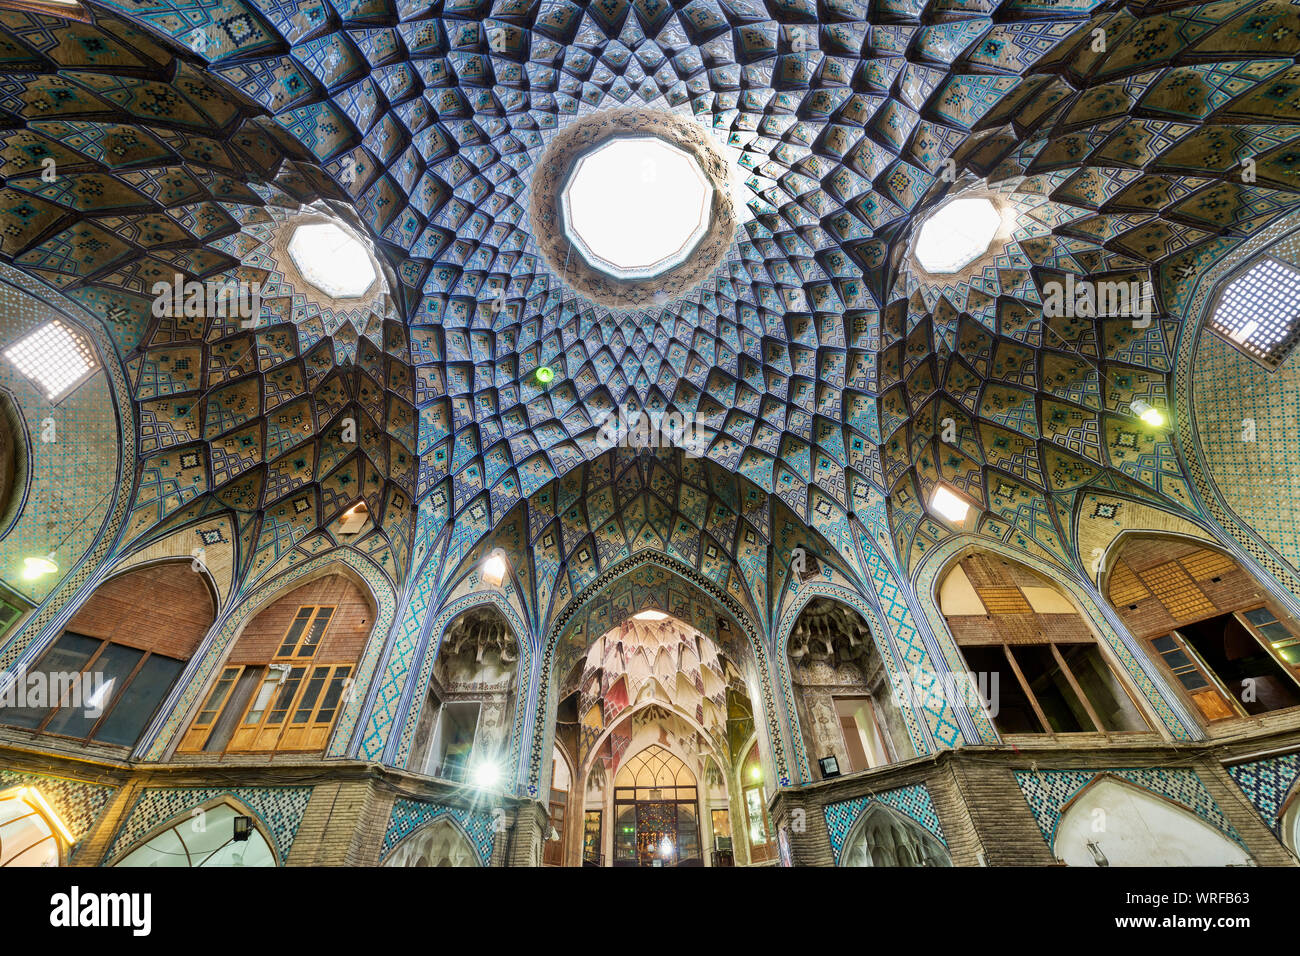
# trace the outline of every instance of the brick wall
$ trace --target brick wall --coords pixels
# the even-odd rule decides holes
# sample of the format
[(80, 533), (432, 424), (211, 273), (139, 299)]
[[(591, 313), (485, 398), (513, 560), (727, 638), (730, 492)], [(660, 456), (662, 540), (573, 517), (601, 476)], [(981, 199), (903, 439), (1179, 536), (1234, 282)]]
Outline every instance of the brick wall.
[(1179, 626), (1267, 603), (1281, 620), (1290, 621), (1281, 608), (1266, 600), (1264, 591), (1253, 578), (1231, 559), (1215, 551), (1184, 542), (1164, 538), (1136, 540), (1123, 548), (1111, 572), (1107, 587), (1108, 596), (1124, 623), (1133, 634), (1143, 638), (1160, 636)]
[(192, 570), (188, 560), (162, 564), (131, 571), (110, 580), (96, 590), (69, 623), (67, 630), (188, 661), (215, 619), (215, 609), (209, 589), (203, 577)]
[(339, 662), (355, 662), (361, 654), (374, 623), (374, 613), (362, 589), (348, 578), (341, 575), (329, 575), (285, 594), (261, 611), (246, 625), (229, 658), (230, 665), (265, 663), (273, 658), (300, 607), (306, 605), (324, 605), (336, 607), (326, 630), (319, 649), (313, 659), (316, 663)]

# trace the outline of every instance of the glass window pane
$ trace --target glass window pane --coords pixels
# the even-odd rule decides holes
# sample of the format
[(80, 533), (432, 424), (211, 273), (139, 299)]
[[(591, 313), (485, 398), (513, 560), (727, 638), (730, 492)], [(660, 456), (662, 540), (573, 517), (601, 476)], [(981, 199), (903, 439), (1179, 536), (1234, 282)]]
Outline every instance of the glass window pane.
[(195, 721), (196, 726), (207, 726), (215, 718), (226, 698), (241, 668), (231, 667), (225, 669), (206, 701)]
[(282, 657), (291, 655), (315, 608), (309, 606), (300, 609), (295, 618), (276, 656)]
[(145, 652), (120, 645), (108, 644), (89, 670), (89, 679), (82, 683), (81, 700), (61, 709), (46, 727), (46, 731), (73, 737), (85, 737), (115, 701), (127, 679), (143, 657)]
[(1244, 616), (1252, 625), (1261, 626), (1277, 622), (1277, 619), (1267, 607), (1263, 607), (1250, 611), (1244, 612)]
[(183, 661), (155, 655), (146, 660), (138, 673), (121, 692), (117, 704), (95, 733), (95, 739), (107, 743), (130, 746), (135, 744), (183, 668)]
[(329, 673), (329, 667), (317, 667), (313, 671), (302, 698), (296, 708), (292, 724), (302, 724), (309, 721), (317, 699)]
[(272, 696), (279, 685), (281, 671), (268, 671), (258, 691), (252, 707), (251, 707), (243, 724), (248, 725), (255, 725), (261, 722), (263, 716), (270, 703)]
[(308, 657), (313, 655), (318, 647), (322, 636), (331, 619), (334, 609), (330, 607), (320, 609), (307, 634), (297, 652), (298, 657)]
[(102, 642), (98, 640), (71, 633), (64, 633), (48, 650), (37, 665), (18, 677), (19, 681), (26, 678), (24, 699), (17, 701), (27, 706), (0, 708), (0, 723), (21, 727), (36, 727), (54, 708), (55, 699), (61, 688), (67, 688), (73, 676), (81, 671)]
[(305, 668), (295, 667), (290, 671), (288, 679), (281, 685), (273, 708), (270, 714), (268, 722), (273, 725), (283, 723), (305, 672)]
[(335, 668), (333, 678), (322, 701), (321, 706), (316, 718), (316, 723), (328, 723), (332, 721), (339, 701), (351, 671), (351, 666)]

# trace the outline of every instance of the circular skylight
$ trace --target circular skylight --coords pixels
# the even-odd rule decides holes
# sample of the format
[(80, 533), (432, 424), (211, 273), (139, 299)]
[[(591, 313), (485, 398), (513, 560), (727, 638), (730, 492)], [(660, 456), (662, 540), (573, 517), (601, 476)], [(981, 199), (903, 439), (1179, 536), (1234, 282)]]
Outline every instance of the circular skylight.
[(566, 234), (591, 264), (620, 278), (648, 278), (681, 264), (708, 230), (713, 192), (697, 161), (684, 151), (656, 137), (644, 136), (610, 139), (577, 161), (560, 196)]
[(288, 244), (288, 252), (303, 278), (321, 292), (334, 299), (359, 297), (367, 292), (375, 281), (377, 274), (368, 250), (360, 241), (334, 223), (314, 223), (297, 227)]
[(978, 259), (986, 253), (1001, 224), (1001, 216), (992, 202), (985, 198), (967, 198), (954, 200), (942, 206), (924, 221), (920, 229), (914, 250), (914, 257), (926, 271), (933, 274), (947, 274), (956, 272)]

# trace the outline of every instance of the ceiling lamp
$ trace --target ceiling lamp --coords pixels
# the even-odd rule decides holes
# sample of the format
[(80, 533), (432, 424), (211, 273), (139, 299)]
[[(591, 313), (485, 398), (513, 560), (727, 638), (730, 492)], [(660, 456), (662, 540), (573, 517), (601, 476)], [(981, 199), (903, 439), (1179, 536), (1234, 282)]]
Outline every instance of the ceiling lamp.
[(655, 610), (644, 610), (634, 615), (632, 619), (649, 622), (658, 622), (666, 619), (670, 616), (663, 612)]
[(488, 556), (483, 565), (482, 574), (484, 582), (491, 587), (500, 587), (508, 570), (508, 565), (504, 553), (501, 549), (497, 549)]
[(539, 366), (534, 373), (537, 383), (544, 386), (550, 383), (555, 378), (555, 372), (550, 366)]
[(288, 244), (288, 252), (303, 278), (319, 291), (332, 298), (354, 298), (364, 295), (376, 281), (377, 273), (369, 252), (363, 243), (338, 225), (327, 221), (297, 226)]
[(930, 508), (948, 521), (955, 523), (960, 523), (964, 521), (969, 511), (969, 503), (945, 486), (941, 484), (936, 486), (930, 501)]
[(1165, 423), (1165, 418), (1162, 412), (1144, 400), (1138, 399), (1130, 403), (1131, 410), (1145, 423), (1154, 427), (1162, 427)]
[(965, 198), (951, 201), (940, 207), (921, 224), (914, 250), (914, 257), (926, 271), (933, 274), (951, 274), (971, 264), (987, 252), (1001, 224), (1001, 217), (993, 202), (986, 198)]
[(698, 162), (685, 151), (655, 136), (613, 137), (576, 162), (560, 197), (566, 235), (593, 266), (621, 278), (649, 278), (680, 264), (703, 237), (709, 226), (713, 192)]
[(54, 551), (45, 556), (31, 556), (24, 558), (22, 576), (24, 580), (33, 581), (48, 574), (57, 572), (58, 568)]

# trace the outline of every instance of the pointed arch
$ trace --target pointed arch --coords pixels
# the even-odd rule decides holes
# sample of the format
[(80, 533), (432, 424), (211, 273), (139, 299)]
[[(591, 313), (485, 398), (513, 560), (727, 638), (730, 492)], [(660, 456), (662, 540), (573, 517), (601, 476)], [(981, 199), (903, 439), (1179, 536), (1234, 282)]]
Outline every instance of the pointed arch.
[[(964, 674), (967, 668), (940, 607), (939, 586), (954, 566), (970, 553), (984, 551), (1017, 562), (1054, 583), (1073, 604), (1097, 637), (1103, 641), (1131, 685), (1137, 689), (1145, 706), (1169, 735), (1178, 740), (1201, 739), (1199, 726), (1186, 709), (1172, 694), (1153, 663), (1096, 588), (1070, 569), (981, 536), (965, 534), (949, 539), (925, 556), (913, 574), (917, 597), (940, 643), (951, 673)], [(968, 711), (978, 724), (983, 742), (996, 745), (1001, 739), (983, 708), (972, 707)]]
[(902, 812), (874, 799), (866, 807), (849, 830), (837, 860), (839, 867), (951, 867), (952, 862), (946, 846), (935, 835)]
[(457, 821), (449, 814), (443, 814), (404, 838), (385, 855), (380, 864), (384, 867), (477, 867), (487, 865), (479, 856), (473, 841)]
[[(206, 800), (198, 805), (175, 814), (138, 836), (126, 847), (113, 849), (106, 865), (114, 867), (173, 867), (232, 866), (275, 867), (283, 857), (283, 850), (277, 846), (273, 830), (261, 814), (234, 795), (228, 793)], [(248, 817), (253, 825), (247, 837), (241, 840), (236, 836), (235, 817)]]
[(364, 650), (353, 671), (353, 692), (344, 702), (326, 750), (327, 757), (355, 753), (357, 732), (381, 651), (389, 641), (397, 600), (387, 576), (369, 557), (351, 548), (338, 548), (296, 566), (259, 585), (231, 604), (213, 627), (207, 639), (191, 661), (135, 753), (142, 759), (159, 760), (178, 743), (181, 729), (189, 724), (200, 701), (206, 696), (226, 655), (248, 622), (271, 603), (295, 589), (333, 573), (341, 573), (356, 583), (374, 602), (374, 616)]
[(1100, 774), (1063, 806), (1052, 840), (1052, 853), (1070, 866), (1210, 866), (1251, 865), (1253, 857), (1236, 841), (1186, 808), (1167, 798), (1109, 773)]

